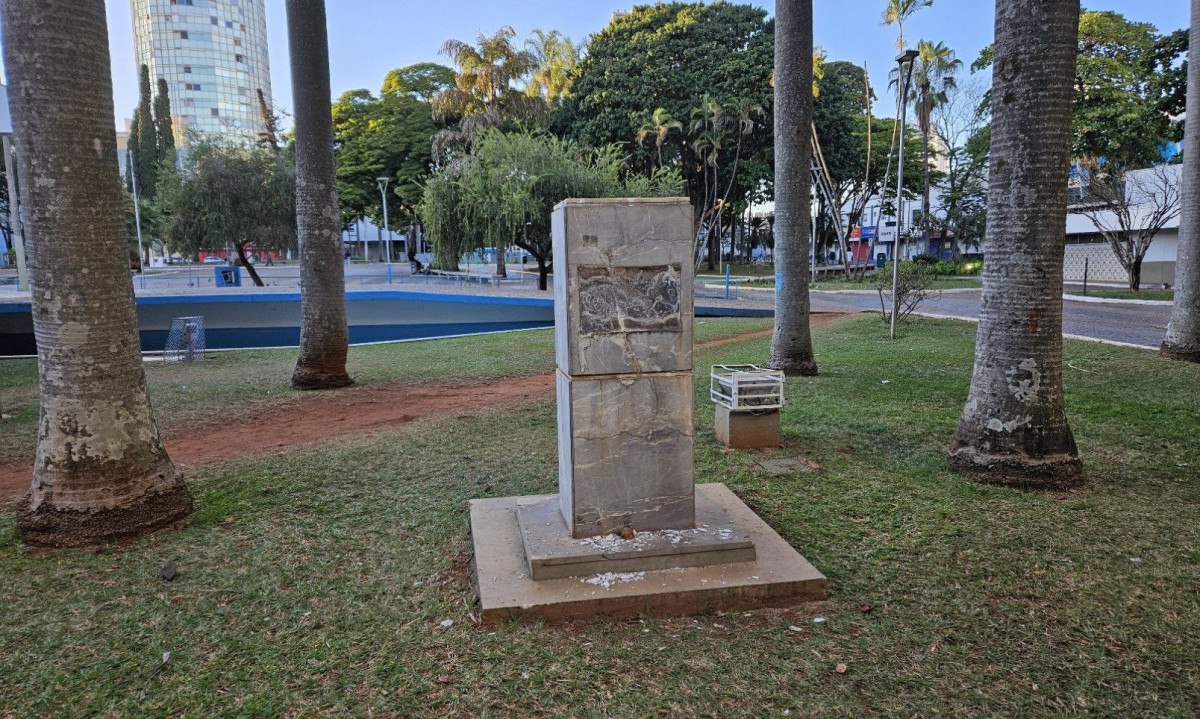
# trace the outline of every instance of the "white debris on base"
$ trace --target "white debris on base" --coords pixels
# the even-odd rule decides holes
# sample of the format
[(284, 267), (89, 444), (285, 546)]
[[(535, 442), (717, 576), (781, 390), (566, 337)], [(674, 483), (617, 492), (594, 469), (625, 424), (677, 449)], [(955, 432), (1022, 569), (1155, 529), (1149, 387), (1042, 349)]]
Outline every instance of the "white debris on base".
[[(695, 536), (702, 533), (708, 534), (707, 524), (691, 529), (668, 529), (646, 532), (638, 532), (633, 539), (628, 540), (616, 534), (598, 535), (577, 540), (579, 545), (589, 547), (605, 553), (610, 553), (622, 551), (643, 551), (658, 539), (662, 539), (673, 545), (678, 544), (690, 536)], [(717, 531), (717, 540), (729, 540), (734, 538), (734, 530), (729, 528), (722, 528)]]
[(614, 573), (610, 572), (596, 575), (582, 579), (581, 582), (598, 586), (608, 589), (614, 584), (628, 582), (641, 581), (646, 577), (646, 572)]

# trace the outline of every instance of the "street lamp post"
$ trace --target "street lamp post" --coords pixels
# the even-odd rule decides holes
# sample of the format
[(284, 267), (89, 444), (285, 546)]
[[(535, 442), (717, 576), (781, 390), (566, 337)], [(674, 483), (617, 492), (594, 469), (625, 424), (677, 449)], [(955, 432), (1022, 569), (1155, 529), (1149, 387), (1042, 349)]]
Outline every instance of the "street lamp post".
[(895, 340), (897, 317), (899, 310), (898, 271), (902, 247), (904, 157), (905, 142), (907, 97), (913, 69), (913, 64), (919, 53), (910, 49), (897, 57), (899, 76), (903, 76), (903, 81), (900, 85), (899, 102), (900, 100), (898, 136), (899, 140), (896, 209), (896, 237), (893, 246), (892, 311), (890, 321), (890, 337)]
[(384, 228), (386, 237), (385, 242), (387, 261), (390, 264), (392, 260), (392, 252), (391, 239), (388, 215), (388, 208), (386, 198), (386, 190), (390, 181), (390, 177), (378, 177), (377, 181), (381, 194), (381, 200), (385, 225)]
[(132, 186), (135, 220), (135, 227), (139, 253), (139, 274), (144, 275), (146, 258), (144, 249), (140, 210), (139, 186), (136, 172), (131, 165), (129, 170), (131, 179)]

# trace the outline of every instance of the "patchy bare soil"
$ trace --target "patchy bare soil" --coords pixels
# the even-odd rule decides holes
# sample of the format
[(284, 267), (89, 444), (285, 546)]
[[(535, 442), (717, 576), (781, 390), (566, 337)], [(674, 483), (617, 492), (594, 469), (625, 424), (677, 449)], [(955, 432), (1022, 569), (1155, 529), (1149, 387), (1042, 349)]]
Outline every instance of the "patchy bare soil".
[[(164, 439), (169, 454), (176, 465), (185, 470), (211, 461), (233, 459), (249, 455), (281, 451), (301, 445), (325, 442), (347, 435), (387, 427), (399, 426), (428, 417), (471, 413), (487, 406), (503, 403), (512, 406), (533, 401), (552, 391), (555, 384), (552, 372), (525, 377), (501, 378), (462, 384), (433, 383), (416, 385), (398, 383), (368, 386), (308, 395), (300, 395), (262, 411), (247, 420), (231, 423), (209, 422), (188, 426), (164, 428)], [(18, 498), (28, 490), (31, 475), (30, 460), (0, 467), (0, 502)], [(696, 349), (706, 349), (770, 336), (773, 330), (761, 330), (696, 345)], [(814, 314), (811, 321), (814, 326), (829, 324), (846, 316), (842, 314)]]

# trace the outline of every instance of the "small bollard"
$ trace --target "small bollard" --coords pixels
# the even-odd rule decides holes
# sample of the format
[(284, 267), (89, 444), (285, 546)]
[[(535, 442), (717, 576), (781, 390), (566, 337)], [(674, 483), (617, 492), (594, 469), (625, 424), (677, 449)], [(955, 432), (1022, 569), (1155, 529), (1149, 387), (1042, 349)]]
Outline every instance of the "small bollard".
[(739, 449), (774, 448), (780, 446), (780, 411), (784, 404), (784, 372), (760, 368), (754, 365), (717, 365), (712, 367), (710, 375), (710, 397), (716, 406), (715, 419), (715, 433), (718, 441), (728, 448)]

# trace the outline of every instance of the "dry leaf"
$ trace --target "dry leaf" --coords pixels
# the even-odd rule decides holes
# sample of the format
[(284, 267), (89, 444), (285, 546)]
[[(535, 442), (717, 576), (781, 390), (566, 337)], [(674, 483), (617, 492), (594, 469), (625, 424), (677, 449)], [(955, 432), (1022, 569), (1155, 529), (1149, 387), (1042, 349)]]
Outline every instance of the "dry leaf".
[(836, 667), (836, 672), (840, 674), (845, 674), (848, 670), (848, 666), (843, 663), (839, 663)]

